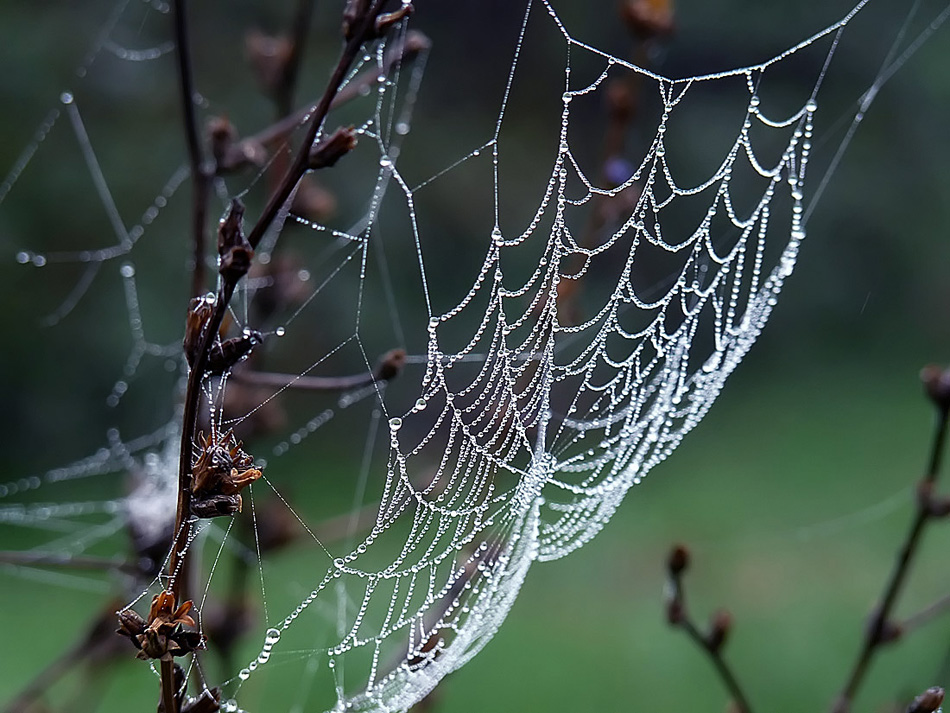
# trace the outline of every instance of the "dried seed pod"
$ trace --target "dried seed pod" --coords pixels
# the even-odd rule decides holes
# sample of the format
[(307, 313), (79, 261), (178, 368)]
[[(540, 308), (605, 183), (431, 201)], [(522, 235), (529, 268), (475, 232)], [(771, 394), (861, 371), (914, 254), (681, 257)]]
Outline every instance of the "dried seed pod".
[(213, 517), (234, 514), (241, 511), (242, 505), (240, 491), (262, 475), (260, 469), (252, 468), (253, 458), (241, 449), (242, 444), (236, 440), (231, 430), (216, 441), (212, 434), (207, 437), (199, 433), (200, 454), (193, 468), (191, 489), (192, 493), (191, 509), (193, 514), (199, 517)]
[(186, 626), (195, 626), (195, 621), (188, 613), (193, 605), (193, 601), (186, 601), (176, 608), (176, 597), (171, 591), (162, 591), (153, 598), (147, 621), (135, 612), (129, 609), (118, 612), (119, 626), (117, 633), (127, 637), (138, 650), (136, 657), (140, 659), (158, 659), (170, 662), (174, 656), (181, 656), (204, 647), (204, 638), (199, 632), (182, 629)]
[(242, 336), (228, 339), (216, 344), (211, 348), (208, 358), (208, 372), (212, 374), (223, 374), (248, 355), (255, 346), (263, 342), (263, 336), (257, 330), (246, 330)]
[(250, 269), (254, 251), (244, 235), (242, 225), (244, 206), (239, 200), (233, 199), (227, 216), (219, 224), (218, 238), (219, 272), (226, 281), (236, 284)]

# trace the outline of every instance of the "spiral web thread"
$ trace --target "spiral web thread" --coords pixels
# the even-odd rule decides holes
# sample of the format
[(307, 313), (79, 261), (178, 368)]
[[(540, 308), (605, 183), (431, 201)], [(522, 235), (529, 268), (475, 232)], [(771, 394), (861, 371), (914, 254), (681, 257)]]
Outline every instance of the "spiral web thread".
[[(314, 611), (331, 625), (303, 651), (287, 652), (283, 661), (302, 665), (301, 681), (329, 671), (336, 703), (331, 710), (405, 711), (484, 647), (504, 620), (532, 563), (564, 556), (598, 534), (630, 488), (670, 454), (707, 411), (769, 318), (804, 237), (805, 180), (819, 89), (841, 32), (866, 3), (861, 1), (844, 19), (763, 64), (679, 80), (656, 75), (574, 38), (551, 2), (530, 0), (526, 7), (493, 133), (479, 148), (416, 183), (400, 171), (400, 145), (409, 132), (421, 68), (382, 82), (358, 131), (379, 165), (365, 214), (347, 229), (315, 223), (285, 211), (260, 251), (266, 260), (287, 220), (303, 224), (331, 240), (317, 265), (299, 275), (309, 293), (302, 306), (266, 334), (283, 336), (334, 281), (355, 278), (358, 288), (351, 335), (299, 373), (304, 377), (340, 352), (351, 351), (370, 368), (375, 347), (364, 324), (368, 275), (377, 264), (397, 335), (426, 344), (424, 353), (409, 358), (409, 396), (388, 397), (384, 382), (346, 393), (276, 445), (264, 481), (283, 499), (273, 465), (345, 410), (362, 402), (372, 402), (357, 489), (366, 488), (378, 438), (389, 452), (372, 530), (341, 551), (325, 546), (303, 521), (322, 553), (311, 592), (286, 614), (266, 610), (267, 630), (261, 652), (224, 684), (224, 710), (237, 711), (267, 663), (281, 656), (281, 642)], [(135, 520), (161, 527), (174, 512), (178, 430), (175, 421), (129, 443), (110, 431), (109, 447), (78, 463), (0, 486), (4, 499), (64, 480), (137, 471), (142, 483), (131, 495), (87, 503), (0, 506), (0, 521), (56, 531), (66, 522), (73, 553), (79, 553)], [(518, 84), (523, 42), (535, 24), (555, 29), (565, 56), (559, 135), (536, 209), (524, 225), (505, 216), (505, 154), (511, 92)], [(50, 321), (57, 322), (75, 309), (103, 266), (119, 259), (134, 346), (109, 402), (119, 403), (144, 358), (164, 359), (169, 369), (182, 369), (176, 346), (147, 342), (135, 289), (134, 248), (188, 175), (177, 169), (137, 225), (127, 230), (99, 168), (73, 93), (61, 97), (89, 174), (116, 234), (116, 247), (57, 254), (21, 251), (17, 260), (41, 266), (58, 261), (88, 263), (89, 269)], [(443, 297), (433, 294), (420, 217), (435, 186), (462, 165), (490, 161), (495, 225), (484, 237), (484, 259), (467, 291), (448, 310), (436, 308)], [(590, 140), (574, 108), (602, 94), (610, 77), (635, 72), (658, 98), (658, 123), (639, 160), (609, 185), (585, 170), (581, 147)], [(742, 86), (745, 108), (732, 128), (732, 140), (715, 168), (699, 181), (679, 181), (666, 136), (693, 94), (726, 83)], [(384, 255), (373, 244), (382, 205), (398, 205), (409, 231), (426, 318), (401, 315), (391, 291)], [(759, 96), (777, 66), (817, 47), (822, 55), (810, 89), (795, 109), (773, 116)], [(102, 50), (135, 63), (159, 60), (169, 52), (167, 41), (147, 49), (125, 49), (109, 37), (130, 3), (119, 4), (78, 73), (83, 76)], [(190, 546), (206, 546), (212, 554), (205, 595), (232, 528), (211, 522), (199, 528)], [(214, 427), (222, 432), (257, 413), (263, 402), (239, 418), (223, 418), (227, 378), (205, 386)], [(60, 115), (52, 113), (0, 188), (0, 201), (6, 198)], [(598, 203), (614, 201), (621, 209), (593, 241), (582, 236), (584, 222)], [(239, 325), (257, 329), (248, 306), (257, 286), (250, 281), (236, 297), (232, 316)], [(245, 187), (216, 184), (222, 203), (253, 188), (263, 170)], [(357, 70), (382, 64), (386, 48), (384, 44), (369, 50)], [(676, 215), (685, 202), (704, 209), (686, 226)], [(257, 555), (265, 610), (272, 586)], [(584, 288), (576, 306), (567, 301), (568, 283)], [(106, 516), (95, 527), (83, 524), (88, 515)], [(56, 552), (64, 543), (55, 538), (41, 547)], [(137, 603), (161, 584), (157, 581), (132, 600)], [(741, 197), (733, 182), (742, 172)], [(760, 139), (772, 148), (758, 153)]]

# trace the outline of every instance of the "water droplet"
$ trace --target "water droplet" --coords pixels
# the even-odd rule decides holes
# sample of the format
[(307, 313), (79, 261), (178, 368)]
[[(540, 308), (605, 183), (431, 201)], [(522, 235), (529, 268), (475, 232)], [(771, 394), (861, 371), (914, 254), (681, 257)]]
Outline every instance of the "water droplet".
[(16, 257), (16, 261), (20, 264), (25, 264), (30, 262), (30, 254), (26, 252), (22, 251), (17, 253)]
[(806, 104), (805, 108), (810, 114), (817, 110), (817, 103), (815, 99), (810, 99)]
[(335, 667), (335, 660), (331, 658), (331, 659), (328, 660), (328, 667), (332, 669)]
[(204, 300), (207, 304), (212, 305), (215, 303), (216, 299), (214, 294), (210, 292), (205, 295), (205, 296)]
[(135, 274), (135, 269), (133, 265), (129, 263), (127, 263), (121, 266), (120, 271), (121, 276), (125, 278), (132, 278)]
[(250, 671), (246, 668), (240, 670), (238, 677), (243, 681), (249, 680), (250, 675)]
[(427, 405), (427, 401), (423, 398), (419, 398), (415, 403), (415, 408), (418, 410), (424, 410)]
[(33, 255), (31, 259), (34, 266), (39, 267), (44, 267), (47, 263), (45, 256), (41, 255)]
[(408, 123), (404, 122), (398, 122), (395, 126), (395, 130), (397, 134), (403, 136), (409, 133), (410, 127)]
[(265, 645), (274, 646), (280, 639), (281, 635), (281, 631), (275, 628), (269, 628), (265, 634)]
[(284, 336), (286, 332), (285, 327), (281, 326), (278, 326), (275, 330), (275, 335), (278, 337), (282, 337)]
[(74, 99), (73, 95), (69, 92), (63, 92), (60, 96), (60, 100), (64, 105), (68, 105), (73, 103)]
[(396, 431), (400, 429), (402, 425), (402, 419), (398, 417), (394, 417), (390, 419), (389, 423), (391, 430)]
[(298, 273), (298, 279), (303, 282), (310, 281), (311, 275), (309, 271), (305, 269), (301, 269)]
[(389, 156), (384, 155), (380, 159), (379, 163), (382, 168), (388, 168), (392, 166), (392, 162)]
[(345, 562), (343, 558), (336, 558), (333, 562), (334, 566), (338, 569), (342, 569), (345, 565)]

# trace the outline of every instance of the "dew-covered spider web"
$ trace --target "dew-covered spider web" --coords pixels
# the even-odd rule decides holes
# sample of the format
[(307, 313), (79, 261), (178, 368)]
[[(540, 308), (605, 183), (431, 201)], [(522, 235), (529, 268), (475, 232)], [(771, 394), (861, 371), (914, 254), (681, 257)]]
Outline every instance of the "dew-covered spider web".
[[(947, 8), (913, 31), (903, 26), (879, 70), (869, 69), (857, 109), (846, 115), (844, 137), (823, 146), (823, 174), (808, 171), (816, 135), (826, 100), (850, 105), (822, 92), (839, 44), (867, 0), (801, 42), (737, 69), (669, 76), (641, 67), (625, 43), (589, 40), (598, 21), (567, 2), (533, 0), (501, 9), (460, 11), (450, 35), (428, 31), (426, 6), (365, 52), (347, 77), (342, 100), (323, 128), (354, 125), (359, 146), (335, 168), (300, 186), (257, 250), (256, 265), (230, 304), (226, 336), (260, 333), (262, 341), (235, 370), (205, 380), (200, 430), (223, 443), (235, 433), (264, 475), (244, 493), (241, 514), (197, 521), (189, 545), (197, 556), (191, 594), (212, 651), (230, 629), (245, 637), (216, 662), (209, 654), (189, 666), (203, 687), (220, 686), (224, 710), (268, 710), (276, 690), (291, 690), (294, 710), (405, 711), (481, 650), (503, 623), (532, 564), (568, 555), (601, 531), (625, 497), (702, 419), (765, 325), (796, 262), (814, 203), (878, 90), (947, 17)], [(7, 571), (77, 587), (120, 589), (122, 606), (146, 610), (153, 594), (167, 587), (166, 557), (175, 515), (187, 265), (190, 174), (183, 150), (157, 132), (177, 112), (169, 9), (164, 3), (128, 1), (111, 8), (73, 78), (0, 185), (0, 210), (34, 192), (63, 190), (94, 217), (40, 215), (35, 226), (4, 224), (4, 238), (17, 262), (42, 267), (47, 286), (43, 323), (59, 328), (102, 309), (125, 324), (122, 338), (103, 333), (118, 358), (101, 404), (115, 424), (93, 455), (0, 485), (0, 524), (22, 530), (24, 559)], [(303, 134), (307, 111), (280, 137), (260, 138), (268, 104), (245, 113), (236, 92), (198, 71), (201, 120), (231, 116), (244, 137), (240, 166), (213, 179), (212, 215), (221, 217), (234, 197), (246, 202), (252, 220)], [(141, 125), (155, 179), (149, 197), (117, 191), (143, 149), (116, 147), (95, 127), (107, 99)], [(123, 551), (130, 537), (139, 561), (116, 563), (119, 579), (37, 569), (38, 565)], [(635, 102), (618, 151), (603, 155), (605, 106), (616, 107), (618, 86)], [(232, 596), (238, 590), (261, 609), (241, 630)], [(302, 78), (301, 103), (322, 88), (322, 73)], [(316, 390), (317, 382), (344, 376), (334, 391)], [(426, 90), (430, 79), (450, 88), (439, 96)], [(460, 62), (470, 52), (484, 53), (478, 64)], [(66, 160), (73, 179), (53, 170)], [(192, 32), (211, 32), (197, 19)], [(444, 16), (430, 27), (452, 27)]]

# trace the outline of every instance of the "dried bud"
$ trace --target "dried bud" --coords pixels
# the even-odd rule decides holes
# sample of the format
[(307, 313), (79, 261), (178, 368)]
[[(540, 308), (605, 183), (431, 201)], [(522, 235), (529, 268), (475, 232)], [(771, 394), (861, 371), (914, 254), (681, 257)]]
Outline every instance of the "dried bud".
[(229, 212), (220, 225), (218, 235), (219, 272), (225, 280), (234, 284), (244, 276), (250, 268), (254, 252), (243, 233), (242, 222), (244, 208), (240, 200), (234, 199), (231, 204)]
[(211, 348), (208, 358), (208, 371), (212, 374), (223, 374), (248, 355), (254, 347), (263, 342), (263, 337), (260, 332), (253, 330), (248, 330), (241, 336), (228, 339), (216, 344)]
[(245, 47), (250, 64), (258, 81), (265, 92), (271, 94), (277, 92), (285, 80), (288, 64), (293, 52), (293, 44), (288, 38), (269, 36), (257, 30), (253, 30), (247, 33), (245, 40)]
[(620, 11), (622, 18), (632, 32), (637, 36), (645, 40), (657, 38), (672, 34), (674, 27), (672, 0), (622, 0)]
[(187, 654), (203, 647), (204, 639), (200, 633), (182, 629), (183, 626), (195, 626), (195, 621), (188, 613), (194, 604), (189, 600), (176, 607), (175, 595), (168, 591), (162, 591), (153, 598), (147, 621), (132, 610), (127, 609), (118, 613), (120, 627), (116, 632), (127, 637), (139, 651), (136, 656), (141, 659), (159, 659), (170, 662), (173, 657)]
[(207, 132), (210, 139), (211, 151), (214, 158), (219, 165), (223, 162), (225, 157), (239, 138), (237, 130), (231, 122), (226, 117), (211, 117), (208, 122), (207, 127)]
[(714, 653), (719, 651), (726, 642), (732, 626), (732, 616), (727, 610), (719, 610), (713, 616), (710, 623), (710, 627), (706, 639), (707, 648)]
[(944, 698), (944, 689), (940, 687), (933, 687), (928, 689), (914, 699), (914, 701), (906, 708), (907, 713), (935, 713), (940, 707)]
[(212, 117), (208, 123), (208, 132), (210, 139), (211, 151), (216, 163), (216, 170), (218, 174), (226, 172), (235, 171), (248, 166), (260, 167), (265, 163), (268, 157), (266, 149), (257, 139), (252, 137), (240, 140), (237, 130), (230, 121), (222, 117)]
[(928, 365), (921, 370), (920, 377), (924, 385), (926, 394), (937, 407), (944, 412), (950, 411), (950, 369), (944, 369), (935, 365)]
[(685, 571), (689, 564), (689, 550), (683, 545), (678, 545), (674, 546), (667, 560), (667, 568), (670, 575), (675, 578)]
[(918, 501), (918, 507), (929, 516), (937, 518), (947, 517), (950, 513), (950, 497), (937, 495), (933, 492), (934, 488), (933, 482), (928, 480), (924, 480), (919, 483), (917, 491)]
[(374, 29), (376, 37), (381, 37), (385, 35), (391, 27), (410, 15), (411, 15), (414, 9), (411, 3), (404, 3), (398, 10), (388, 13), (379, 15), (375, 21)]
[(316, 144), (311, 149), (309, 155), (309, 169), (314, 170), (334, 166), (338, 160), (355, 148), (357, 144), (356, 132), (353, 126), (337, 128), (333, 133)]
[(336, 212), (337, 202), (335, 195), (314, 180), (312, 174), (305, 174), (299, 181), (293, 196), (292, 212), (312, 222), (325, 222)]
[(614, 79), (607, 85), (606, 99), (607, 107), (611, 121), (623, 124), (629, 122), (635, 110), (636, 100), (629, 83), (622, 79)]
[(388, 381), (396, 377), (404, 366), (406, 362), (406, 353), (404, 349), (393, 349), (386, 353), (378, 362), (374, 377), (378, 381)]
[(903, 633), (903, 629), (901, 625), (890, 620), (886, 620), (881, 618), (880, 610), (875, 610), (869, 618), (867, 625), (868, 638), (876, 644), (884, 644), (893, 642), (899, 639)]
[(216, 442), (211, 434), (206, 438), (199, 433), (200, 454), (194, 466), (192, 476), (192, 498), (191, 509), (193, 514), (199, 517), (213, 517), (225, 515), (232, 515), (241, 510), (242, 504), (239, 492), (262, 475), (260, 469), (252, 468), (253, 458), (241, 449), (242, 444), (235, 439), (232, 431), (228, 431)]
[(205, 297), (195, 297), (190, 302), (186, 322), (186, 328), (183, 343), (183, 348), (189, 365), (193, 365), (203, 338), (205, 330), (213, 312), (213, 302), (209, 302)]

